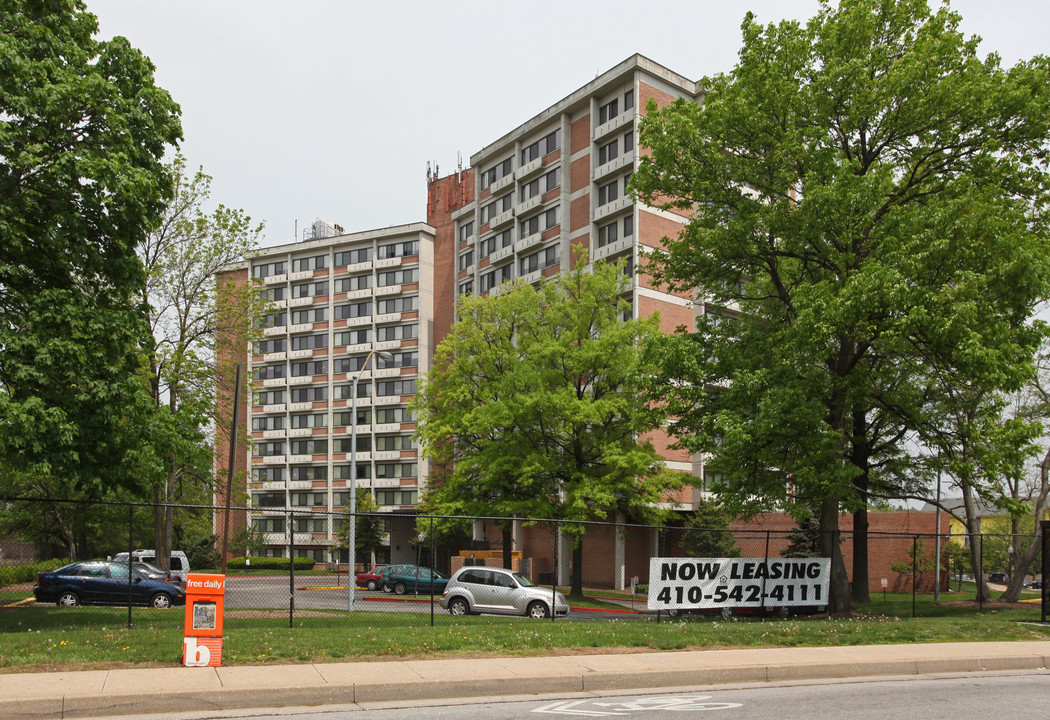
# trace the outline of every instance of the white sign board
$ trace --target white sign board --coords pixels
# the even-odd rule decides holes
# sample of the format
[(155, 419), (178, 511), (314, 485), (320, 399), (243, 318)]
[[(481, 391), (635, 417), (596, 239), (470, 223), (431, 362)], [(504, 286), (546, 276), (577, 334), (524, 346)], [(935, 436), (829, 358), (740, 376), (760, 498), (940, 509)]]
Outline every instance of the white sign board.
[(822, 606), (827, 604), (830, 576), (830, 560), (826, 558), (780, 558), (776, 559), (750, 558), (651, 558), (647, 607), (651, 611), (676, 609), (758, 607)]

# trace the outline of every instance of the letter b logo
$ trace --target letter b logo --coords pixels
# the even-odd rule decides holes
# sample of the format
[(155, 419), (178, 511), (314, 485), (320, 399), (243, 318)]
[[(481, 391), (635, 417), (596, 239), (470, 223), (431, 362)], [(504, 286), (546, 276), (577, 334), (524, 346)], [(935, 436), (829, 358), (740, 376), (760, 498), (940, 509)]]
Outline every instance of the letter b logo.
[(203, 644), (198, 644), (196, 637), (184, 637), (184, 665), (188, 667), (204, 667), (209, 665), (211, 658), (211, 653), (209, 648)]

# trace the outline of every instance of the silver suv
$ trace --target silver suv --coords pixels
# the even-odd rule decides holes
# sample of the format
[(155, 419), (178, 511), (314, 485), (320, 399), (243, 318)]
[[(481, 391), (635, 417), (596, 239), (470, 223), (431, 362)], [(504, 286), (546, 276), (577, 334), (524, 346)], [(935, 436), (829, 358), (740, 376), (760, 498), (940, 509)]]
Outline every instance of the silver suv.
[(526, 616), (539, 619), (550, 617), (550, 607), (553, 593), (555, 615), (563, 617), (569, 613), (569, 606), (562, 593), (534, 585), (527, 577), (506, 569), (469, 566), (456, 571), (449, 581), (439, 603), (453, 615), (462, 615), (483, 613)]

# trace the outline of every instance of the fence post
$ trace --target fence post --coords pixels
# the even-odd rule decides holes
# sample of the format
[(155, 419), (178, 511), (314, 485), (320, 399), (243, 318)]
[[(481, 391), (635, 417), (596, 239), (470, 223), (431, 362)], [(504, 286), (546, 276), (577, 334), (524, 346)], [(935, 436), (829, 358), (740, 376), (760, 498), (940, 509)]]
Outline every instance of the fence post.
[(295, 554), (294, 527), (294, 512), (289, 512), (288, 517), (289, 521), (288, 525), (289, 539), (289, 558), (290, 562), (289, 583), (289, 628), (294, 628), (294, 558)]
[(979, 554), (978, 552), (979, 567), (975, 569), (974, 576), (977, 586), (977, 591), (979, 603), (979, 611), (983, 613), (983, 590), (985, 586), (984, 582), (983, 563), (984, 552), (983, 554), (984, 537), (983, 532), (979, 535)]
[(554, 543), (552, 582), (551, 611), (551, 619), (553, 623), (556, 614), (554, 610), (556, 606), (556, 590), (559, 574), (559, 561), (560, 549), (559, 545), (560, 535), (560, 522), (555, 522)]
[(1041, 623), (1047, 623), (1048, 605), (1050, 601), (1050, 589), (1047, 585), (1048, 574), (1050, 574), (1050, 520), (1044, 520), (1040, 522), (1042, 533), (1041, 589)]
[(431, 515), (429, 524), (430, 544), (430, 549), (431, 583), (430, 613), (431, 625), (433, 627), (435, 623), (434, 594), (434, 579), (433, 575), (436, 571), (436, 552), (434, 534), (434, 522), (433, 515)]
[(912, 556), (913, 560), (912, 587), (912, 616), (913, 618), (917, 617), (916, 610), (917, 578), (917, 568), (919, 559), (918, 554), (918, 536), (916, 535), (913, 539), (913, 551)]
[(769, 550), (771, 533), (768, 529), (766, 533), (764, 557), (764, 564), (766, 571), (762, 579), (762, 607), (764, 613), (766, 609), (766, 593), (767, 589), (766, 585), (769, 567)]
[(134, 507), (130, 502), (128, 505), (128, 563), (128, 611), (127, 628), (132, 628), (132, 597), (133, 579), (132, 575), (133, 561), (133, 511)]

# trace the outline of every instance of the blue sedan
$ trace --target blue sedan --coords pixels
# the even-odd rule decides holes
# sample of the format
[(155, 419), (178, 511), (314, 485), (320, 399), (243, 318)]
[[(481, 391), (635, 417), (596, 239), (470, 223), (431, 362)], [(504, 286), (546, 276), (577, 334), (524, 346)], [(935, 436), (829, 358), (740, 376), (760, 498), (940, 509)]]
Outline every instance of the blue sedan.
[(411, 565), (398, 567), (385, 578), (384, 589), (399, 595), (403, 595), (407, 593), (440, 595), (448, 582), (448, 578), (440, 573), (431, 569)]
[(60, 606), (72, 607), (83, 604), (127, 605), (129, 598), (132, 604), (164, 608), (185, 604), (185, 594), (182, 589), (170, 583), (151, 579), (134, 568), (129, 583), (129, 569), (126, 563), (103, 561), (85, 561), (71, 564), (54, 571), (38, 573), (38, 581), (33, 590), (37, 602), (53, 602)]

